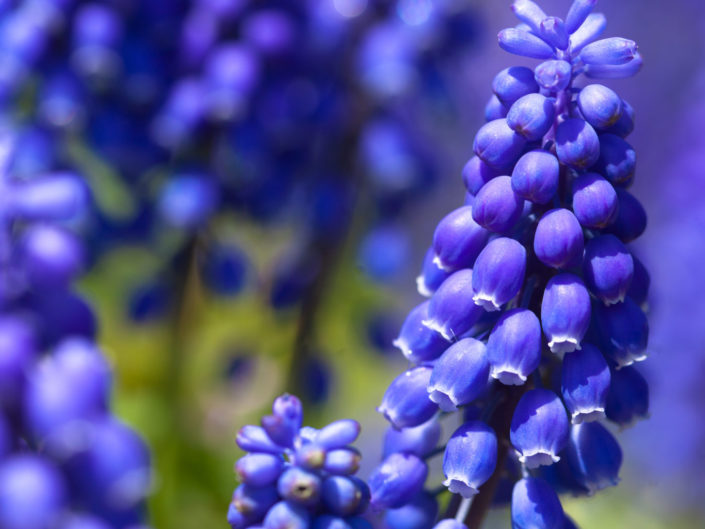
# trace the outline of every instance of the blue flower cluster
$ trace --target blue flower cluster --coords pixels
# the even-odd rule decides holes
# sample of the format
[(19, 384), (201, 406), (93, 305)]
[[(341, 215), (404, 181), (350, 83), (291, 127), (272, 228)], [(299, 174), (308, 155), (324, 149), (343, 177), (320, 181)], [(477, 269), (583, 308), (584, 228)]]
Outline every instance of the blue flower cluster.
[(136, 528), (143, 519), (143, 502), (151, 483), (150, 455), (140, 436), (110, 413), (111, 368), (94, 342), (96, 323), (91, 307), (71, 287), (86, 265), (85, 249), (72, 228), (86, 211), (89, 197), (83, 181), (74, 174), (57, 172), (21, 179), (7, 171), (16, 152), (16, 130), (4, 125), (0, 133), (0, 523), (1, 529), (117, 529)]
[(271, 414), (262, 418), (261, 426), (248, 425), (242, 428), (236, 437), (239, 447), (249, 453), (240, 459), (235, 466), (236, 474), (242, 483), (234, 491), (227, 518), (233, 529), (252, 527), (271, 529), (371, 529), (371, 524), (361, 516), (366, 510), (371, 496), (365, 482), (354, 476), (359, 467), (360, 453), (349, 445), (357, 438), (360, 428), (358, 423), (352, 420), (338, 420), (318, 430), (310, 427), (302, 427), (303, 413), (301, 402), (295, 396), (284, 394), (274, 401)]
[[(626, 190), (634, 180), (636, 153), (625, 139), (634, 127), (634, 110), (611, 89), (601, 84), (578, 85), (578, 78), (607, 79), (627, 77), (639, 71), (642, 61), (634, 42), (623, 38), (601, 38), (606, 17), (592, 11), (597, 0), (575, 0), (564, 19), (547, 15), (531, 0), (515, 0), (512, 10), (522, 23), (498, 33), (500, 47), (512, 53), (545, 61), (533, 69), (518, 65), (501, 71), (494, 79), (483, 125), (474, 139), (474, 155), (462, 171), (467, 193), (465, 204), (447, 215), (437, 226), (418, 281), (418, 292), (430, 298), (411, 310), (395, 343), (413, 366), (390, 384), (379, 408), (391, 424), (392, 447), (370, 481), (372, 504), (382, 507), (418, 509), (427, 475), (425, 456), (433, 451), (439, 439), (438, 417), (463, 409), (463, 423), (445, 443), (443, 467), (447, 489), (467, 499), (488, 494), (491, 501), (503, 479), (515, 484), (511, 496), (513, 528), (562, 529), (567, 522), (556, 492), (588, 494), (617, 483), (622, 457), (620, 446), (600, 419), (624, 426), (648, 413), (648, 385), (632, 364), (645, 358), (649, 327), (643, 308), (648, 294), (649, 274), (627, 246), (646, 228), (646, 214), (637, 199)], [(435, 515), (435, 502), (426, 507), (430, 521)], [(471, 506), (468, 519), (479, 520)], [(431, 527), (431, 522), (414, 527)]]

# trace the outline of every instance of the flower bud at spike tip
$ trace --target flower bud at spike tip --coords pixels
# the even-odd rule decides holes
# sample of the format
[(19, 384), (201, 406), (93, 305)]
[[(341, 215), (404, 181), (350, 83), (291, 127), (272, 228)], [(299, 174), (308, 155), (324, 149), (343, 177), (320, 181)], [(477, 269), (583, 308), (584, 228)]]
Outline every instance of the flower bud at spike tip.
[(564, 513), (557, 494), (547, 482), (539, 478), (531, 477), (526, 477), (517, 482), (514, 487), (512, 494), (511, 509), (512, 529), (564, 529)]
[(578, 221), (572, 212), (566, 209), (553, 209), (544, 214), (537, 224), (533, 246), (537, 258), (545, 264), (554, 268), (567, 268), (579, 264), (582, 256), (584, 245), (583, 231)]
[(411, 501), (416, 494), (422, 490), (428, 471), (426, 464), (419, 458), (411, 454), (402, 454), (396, 453), (387, 457), (373, 472), (368, 481), (371, 494), (371, 504), (377, 508), (398, 508)]
[(456, 410), (458, 406), (469, 403), (480, 395), (486, 387), (489, 376), (489, 367), (484, 342), (471, 338), (465, 338), (451, 345), (434, 364), (428, 387), (429, 398), (437, 404), (442, 411), (450, 412)]
[(399, 336), (394, 342), (394, 346), (400, 349), (406, 358), (412, 362), (420, 362), (434, 359), (441, 355), (444, 350), (451, 344), (437, 332), (422, 323), (429, 318), (428, 308), (431, 302), (427, 301), (422, 303), (410, 311), (401, 328)]
[(589, 44), (583, 48), (580, 54), (580, 58), (586, 65), (596, 65), (600, 66), (604, 65), (617, 66), (628, 63), (637, 55), (637, 44), (632, 40), (616, 37), (611, 38), (603, 39)]
[(524, 200), (513, 190), (510, 176), (500, 176), (489, 181), (479, 191), (473, 204), (472, 213), (473, 218), (478, 225), (496, 233), (508, 233), (515, 225), (521, 216), (524, 208)]
[(512, 187), (516, 194), (525, 199), (538, 204), (545, 204), (551, 201), (557, 192), (558, 187), (560, 166), (556, 157), (551, 153), (541, 150), (534, 150), (523, 155), (516, 163), (511, 176)]
[(432, 372), (432, 368), (425, 366), (421, 366), (409, 370), (398, 376), (391, 384), (385, 393), (381, 404), (378, 410), (395, 428), (404, 428), (417, 426), (425, 422), (433, 416), (437, 410), (437, 405), (428, 397), (427, 388)]
[(453, 271), (462, 268), (471, 268), (475, 260), (486, 243), (490, 233), (477, 224), (473, 218), (473, 209), (469, 206), (464, 206), (453, 211), (441, 220), (434, 233), (433, 240), (433, 247), (435, 254), (436, 264), (444, 270)]
[(480, 254), (476, 261), (472, 276), (473, 302), (488, 311), (496, 311), (518, 294), (524, 279), (526, 264), (526, 251), (520, 243), (512, 239), (501, 237), (490, 242)]
[(592, 11), (598, 0), (574, 0), (572, 3), (565, 20), (566, 31), (573, 34), (583, 23)]
[(510, 53), (522, 56), (540, 59), (548, 59), (554, 57), (554, 49), (540, 38), (524, 30), (513, 28), (508, 28), (499, 32), (498, 37), (498, 41), (501, 48)]
[(563, 360), (561, 380), (561, 390), (564, 402), (572, 416), (573, 424), (598, 420), (605, 416), (606, 401), (611, 379), (609, 367), (598, 349), (590, 344), (583, 344), (581, 349), (565, 356)]
[(551, 391), (544, 389), (533, 389), (524, 394), (517, 405), (512, 418), (510, 432), (510, 439), (519, 456), (519, 460), (531, 469), (544, 465), (550, 465), (560, 460), (557, 454), (564, 448), (567, 442), (569, 430), (569, 424), (565, 409), (559, 397)]
[(588, 44), (598, 39), (601, 34), (603, 33), (606, 27), (606, 19), (604, 15), (600, 13), (590, 13), (578, 29), (574, 31), (570, 38), (571, 51), (573, 54), (577, 53)]
[(507, 123), (506, 119), (498, 119), (489, 122), (482, 126), (477, 133), (474, 140), (473, 147), (475, 154), (491, 167), (497, 170), (501, 170), (506, 167), (511, 166), (518, 158), (526, 143), (525, 139), (510, 128)]
[(479, 487), (487, 481), (495, 470), (497, 458), (497, 439), (493, 430), (483, 422), (477, 421), (470, 421), (458, 428), (449, 439), (444, 455), (443, 464), (443, 471), (446, 478), (444, 484), (453, 493), (459, 493), (465, 498), (469, 498), (477, 494)]
[(569, 464), (575, 477), (580, 484), (587, 489), (590, 494), (607, 487), (616, 485), (619, 481), (618, 476), (622, 461), (622, 452), (620, 446), (609, 431), (599, 421), (574, 425), (571, 430), (570, 439), (566, 452)]
[(325, 479), (322, 486), (323, 503), (328, 510), (334, 514), (341, 516), (349, 516), (361, 512), (366, 508), (370, 498), (368, 489), (366, 484), (357, 478), (353, 477), (332, 476)]
[(514, 14), (518, 19), (528, 25), (534, 32), (538, 32), (542, 21), (546, 18), (546, 14), (542, 10), (539, 5), (531, 0), (515, 0), (511, 7)]
[(634, 273), (634, 264), (632, 256), (622, 242), (613, 235), (608, 234), (599, 236), (589, 241), (585, 249), (583, 264), (583, 276), (590, 291), (607, 305), (623, 302), (631, 283)]
[(358, 471), (360, 464), (361, 456), (358, 450), (350, 448), (342, 448), (329, 451), (325, 456), (325, 463), (323, 467), (328, 473), (339, 475), (349, 475), (354, 474)]
[(243, 450), (251, 452), (279, 453), (283, 452), (283, 448), (275, 444), (268, 436), (263, 428), (251, 425), (247, 425), (239, 430), (236, 441), (239, 447)]
[(551, 93), (555, 93), (568, 87), (572, 77), (572, 67), (569, 62), (562, 60), (549, 60), (540, 64), (535, 68), (534, 73), (535, 80), (538, 85)]
[(358, 422), (350, 419), (342, 419), (329, 424), (320, 430), (316, 437), (316, 444), (326, 449), (341, 448), (355, 441), (359, 434), (360, 430), (360, 426)]
[(541, 307), (541, 320), (543, 331), (549, 341), (548, 346), (553, 353), (568, 353), (580, 348), (580, 343), (588, 329), (590, 322), (590, 298), (588, 292), (580, 278), (570, 273), (562, 273), (552, 277), (548, 282), (543, 297)]
[(279, 476), (283, 467), (283, 461), (281, 457), (276, 455), (261, 453), (252, 453), (244, 456), (235, 464), (235, 471), (239, 479), (244, 483), (257, 487), (269, 485), (275, 482)]
[(308, 529), (309, 525), (310, 516), (307, 510), (303, 507), (284, 501), (282, 501), (273, 506), (268, 512), (264, 520), (263, 527), (266, 529)]
[(487, 354), (491, 369), (491, 376), (504, 384), (513, 385), (520, 385), (524, 383), (529, 375), (539, 366), (541, 355), (541, 328), (537, 317), (531, 310), (517, 308), (504, 313), (496, 323), (487, 342)]
[(543, 40), (559, 50), (565, 50), (569, 44), (569, 36), (564, 23), (560, 18), (551, 16), (552, 17), (546, 17), (541, 23), (539, 29), (539, 35)]
[(310, 506), (316, 505), (319, 500), (321, 492), (321, 481), (319, 477), (313, 473), (296, 467), (292, 467), (285, 471), (278, 480), (277, 487), (280, 496), (286, 500), (299, 505)]
[[(455, 272), (445, 280), (430, 300), (427, 311), (427, 318), (422, 323), (449, 341), (456, 339), (470, 329), (478, 320), (483, 312), (473, 301), (473, 271), (468, 268)], [(476, 268), (479, 259), (475, 262)]]

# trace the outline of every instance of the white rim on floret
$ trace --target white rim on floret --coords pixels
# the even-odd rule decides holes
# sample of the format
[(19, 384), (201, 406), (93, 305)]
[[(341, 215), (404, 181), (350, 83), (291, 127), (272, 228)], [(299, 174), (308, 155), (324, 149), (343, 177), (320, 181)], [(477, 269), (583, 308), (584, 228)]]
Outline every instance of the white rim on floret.
[(432, 330), (439, 333), (445, 339), (452, 342), (455, 336), (450, 330), (446, 329), (444, 325), (434, 320), (423, 320), (421, 324)]
[(432, 261), (433, 265), (434, 264), (440, 269), (446, 272), (452, 272), (453, 268), (443, 263), (441, 259), (438, 255), (435, 255)]
[(406, 341), (400, 338), (396, 338), (392, 343), (392, 345), (400, 350), (406, 359), (410, 360), (413, 354), (412, 349), (408, 345)]
[(519, 461), (527, 467), (525, 468), (532, 469), (542, 466), (546, 466), (560, 461), (560, 457), (550, 452), (540, 449), (530, 452), (517, 452), (519, 456)]
[(580, 340), (574, 337), (566, 336), (553, 336), (548, 344), (549, 347), (552, 352), (558, 354), (570, 353), (581, 349)]
[(488, 312), (492, 312), (500, 310), (502, 304), (498, 304), (494, 296), (482, 293), (477, 293), (472, 297), (475, 304), (481, 307)]
[(416, 279), (417, 290), (420, 295), (424, 297), (431, 297), (433, 293), (427, 286), (423, 275), (419, 275)]
[(504, 385), (522, 385), (527, 381), (527, 377), (512, 367), (507, 365), (494, 367), (491, 368), (491, 377), (497, 380)]
[(605, 416), (605, 409), (602, 407), (594, 407), (592, 408), (587, 408), (575, 410), (572, 414), (572, 419), (571, 417), (572, 424), (578, 424), (597, 421), (603, 419)]
[(451, 491), (449, 492), (459, 494), (466, 499), (471, 498), (478, 493), (478, 489), (470, 484), (461, 476), (450, 476), (442, 483)]
[(456, 397), (446, 390), (441, 389), (436, 386), (428, 388), (429, 398), (432, 402), (436, 403), (443, 412), (452, 412), (457, 411), (457, 407), (458, 403)]

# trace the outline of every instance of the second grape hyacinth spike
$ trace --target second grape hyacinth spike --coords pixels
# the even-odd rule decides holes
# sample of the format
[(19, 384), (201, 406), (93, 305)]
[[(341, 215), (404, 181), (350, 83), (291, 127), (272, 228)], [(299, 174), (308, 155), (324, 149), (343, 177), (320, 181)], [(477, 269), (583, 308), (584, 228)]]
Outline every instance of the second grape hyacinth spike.
[[(421, 495), (440, 490), (436, 482), (425, 482), (428, 462), (418, 458), (444, 452), (445, 487), (463, 498), (452, 499), (443, 519), (429, 522), (427, 509), (417, 527), (480, 527), (489, 506), (511, 492), (512, 529), (558, 529), (575, 526), (562, 511), (554, 475), (566, 473), (576, 492), (589, 493), (617, 483), (622, 451), (605, 424), (623, 425), (648, 414), (648, 386), (633, 364), (647, 357), (648, 321), (644, 312), (648, 282), (634, 280), (637, 271), (644, 276), (629, 244), (646, 229), (646, 214), (636, 198), (625, 189), (633, 183), (637, 154), (625, 139), (634, 128), (633, 107), (599, 80), (632, 76), (643, 62), (633, 40), (602, 37), (606, 17), (593, 11), (597, 1), (574, 0), (564, 19), (546, 15), (535, 1), (516, 0), (511, 7), (522, 24), (499, 32), (499, 45), (508, 52), (543, 61), (534, 68), (510, 65), (495, 76), (483, 124), (473, 141), (473, 154), (461, 172), (467, 195), (463, 205), (440, 221), (418, 280), (419, 292), (431, 299), (412, 311), (396, 342), (412, 366), (391, 384), (379, 409), (391, 423), (384, 459), (370, 484), (375, 505), (395, 509), (394, 521), (417, 512)], [(458, 412), (461, 424), (445, 443), (437, 433), (441, 416)]]

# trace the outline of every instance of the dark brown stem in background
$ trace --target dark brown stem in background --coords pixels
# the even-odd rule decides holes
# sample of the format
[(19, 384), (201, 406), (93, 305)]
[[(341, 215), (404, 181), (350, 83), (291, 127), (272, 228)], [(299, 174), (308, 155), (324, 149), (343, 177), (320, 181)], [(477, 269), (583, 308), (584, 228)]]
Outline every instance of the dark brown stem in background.
[(479, 493), (474, 497), (471, 507), (464, 521), (469, 529), (480, 529), (484, 519), (491, 505), (504, 470), (509, 450), (511, 446), (509, 439), (510, 425), (514, 410), (520, 398), (526, 389), (526, 384), (519, 386), (500, 386), (497, 390), (502, 392), (501, 399), (487, 422), (490, 427), (495, 431), (498, 441), (498, 455), (495, 471), (488, 481), (479, 489)]

